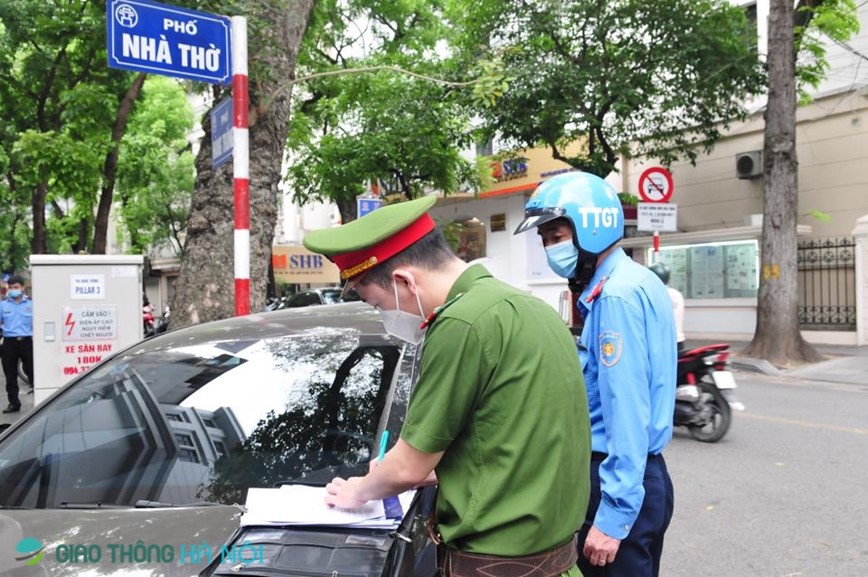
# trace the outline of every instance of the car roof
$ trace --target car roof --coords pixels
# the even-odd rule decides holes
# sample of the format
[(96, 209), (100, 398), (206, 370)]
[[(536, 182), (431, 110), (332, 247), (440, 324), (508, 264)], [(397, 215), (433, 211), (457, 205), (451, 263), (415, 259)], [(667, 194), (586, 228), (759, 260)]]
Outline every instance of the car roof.
[(347, 302), (313, 307), (289, 308), (274, 311), (257, 313), (204, 323), (168, 332), (145, 340), (132, 347), (136, 352), (145, 352), (150, 350), (208, 342), (223, 341), (254, 340), (303, 335), (324, 329), (355, 329), (365, 335), (385, 335), (380, 317), (375, 308), (363, 302)]

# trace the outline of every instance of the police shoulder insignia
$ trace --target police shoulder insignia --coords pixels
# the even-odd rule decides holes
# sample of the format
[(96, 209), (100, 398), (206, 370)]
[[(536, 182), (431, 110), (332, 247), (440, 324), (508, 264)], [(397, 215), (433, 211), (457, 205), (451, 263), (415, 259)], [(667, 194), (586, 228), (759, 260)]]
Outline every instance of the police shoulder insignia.
[(451, 305), (464, 295), (464, 293), (459, 293), (459, 294), (435, 309), (423, 322), (420, 326), (420, 328), (424, 329), (431, 325), (436, 319), (440, 313)]
[(622, 354), (622, 340), (620, 334), (612, 331), (605, 331), (599, 335), (600, 347), (600, 360), (603, 365), (609, 367), (613, 366), (619, 362)]

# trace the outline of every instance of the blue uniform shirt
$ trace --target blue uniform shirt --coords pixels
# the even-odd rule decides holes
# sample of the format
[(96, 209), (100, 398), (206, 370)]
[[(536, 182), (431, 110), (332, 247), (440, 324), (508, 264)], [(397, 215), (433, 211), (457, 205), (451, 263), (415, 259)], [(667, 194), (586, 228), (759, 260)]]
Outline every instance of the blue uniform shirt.
[(665, 286), (653, 272), (634, 261), (618, 247), (599, 265), (592, 280), (580, 296), (579, 307), (585, 318), (581, 341), (588, 351), (582, 358), (590, 412), (593, 451), (609, 455), (600, 465), (601, 501), (593, 524), (608, 536), (618, 539), (626, 537), (637, 517), (644, 498), (643, 478), (648, 454), (659, 454), (671, 439), (675, 399), (677, 360), (676, 331), (672, 304)]
[(0, 301), (0, 322), (4, 337), (32, 336), (33, 326), (32, 301), (24, 295), (19, 303), (9, 298)]

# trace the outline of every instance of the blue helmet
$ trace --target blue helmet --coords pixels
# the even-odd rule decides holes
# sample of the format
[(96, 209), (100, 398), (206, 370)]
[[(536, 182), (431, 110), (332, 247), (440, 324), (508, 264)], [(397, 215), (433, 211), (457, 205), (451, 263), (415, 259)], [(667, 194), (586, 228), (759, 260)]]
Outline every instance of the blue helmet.
[(527, 202), (525, 208), (525, 218), (513, 234), (527, 231), (557, 218), (566, 218), (571, 221), (574, 232), (574, 242), (579, 249), (592, 254), (601, 254), (624, 236), (624, 217), (621, 202), (612, 186), (598, 176), (581, 172), (569, 172), (551, 178), (539, 185)]

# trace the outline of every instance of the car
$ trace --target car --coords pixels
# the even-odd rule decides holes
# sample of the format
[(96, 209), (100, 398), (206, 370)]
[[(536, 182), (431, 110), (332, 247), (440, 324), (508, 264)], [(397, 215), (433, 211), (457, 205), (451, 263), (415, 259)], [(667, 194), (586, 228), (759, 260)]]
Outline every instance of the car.
[(359, 302), (267, 312), (207, 323), (157, 335), (116, 353), (54, 393), (0, 435), (0, 577), (42, 575), (131, 577), (141, 575), (175, 577), (198, 575), (264, 575), (433, 577), (437, 573), (433, 543), (424, 529), (434, 502), (434, 487), (419, 490), (397, 528), (367, 528), (240, 524), (248, 490), (293, 484), (323, 486), (334, 477), (365, 474), (386, 430), (398, 437), (418, 370), (419, 349), (385, 333), (375, 308)]
[(321, 289), (314, 289), (304, 290), (287, 297), (285, 308), (291, 308), (318, 305), (333, 304), (341, 302), (351, 302), (358, 301), (359, 297), (355, 291), (351, 291), (341, 299), (342, 288), (323, 288)]

